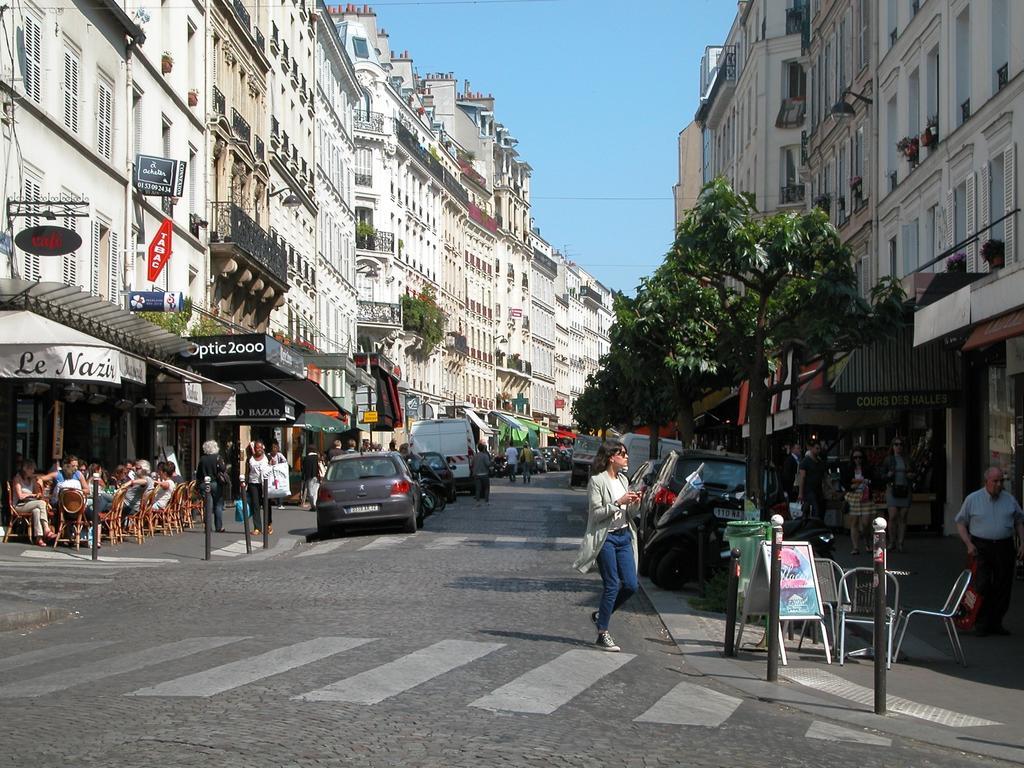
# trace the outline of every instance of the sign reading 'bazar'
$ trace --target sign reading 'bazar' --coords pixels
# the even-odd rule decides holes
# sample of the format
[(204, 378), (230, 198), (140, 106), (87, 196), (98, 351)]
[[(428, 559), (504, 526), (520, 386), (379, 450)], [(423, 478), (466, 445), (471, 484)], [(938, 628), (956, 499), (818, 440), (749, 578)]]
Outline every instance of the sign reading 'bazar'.
[(15, 245), (24, 252), (30, 254), (38, 256), (59, 256), (71, 253), (79, 249), (82, 244), (81, 236), (74, 231), (65, 227), (52, 225), (45, 225), (26, 228), (15, 236)]
[(934, 392), (902, 392), (880, 393), (836, 393), (836, 406), (838, 410), (862, 410), (896, 408), (933, 408), (940, 409), (958, 406), (960, 393), (956, 391), (936, 391)]
[(150, 196), (183, 197), (186, 162), (161, 157), (138, 154), (135, 159), (133, 183), (138, 191), (144, 195)]

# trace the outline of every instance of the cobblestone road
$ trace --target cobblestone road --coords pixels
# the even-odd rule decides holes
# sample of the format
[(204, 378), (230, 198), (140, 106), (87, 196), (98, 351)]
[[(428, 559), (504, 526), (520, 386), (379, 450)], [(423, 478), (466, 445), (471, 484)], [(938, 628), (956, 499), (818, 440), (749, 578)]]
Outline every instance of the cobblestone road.
[[(774, 705), (745, 699), (688, 669), (647, 601), (638, 595), (612, 623), (623, 654), (594, 651), (590, 618), (600, 583), (596, 575), (583, 576), (569, 569), (585, 513), (582, 491), (568, 491), (566, 474), (547, 474), (528, 486), (497, 481), (488, 507), (462, 497), (413, 536), (373, 533), (306, 545), (258, 562), (186, 563), (62, 575), (74, 588), (65, 601), (80, 617), (34, 631), (0, 635), (0, 717), (7, 727), (0, 764), (26, 766), (474, 766), (753, 766), (758, 765), (963, 766), (967, 757), (863, 731), (844, 729)], [(5, 573), (7, 591), (16, 592), (18, 580), (46, 578), (34, 571)]]

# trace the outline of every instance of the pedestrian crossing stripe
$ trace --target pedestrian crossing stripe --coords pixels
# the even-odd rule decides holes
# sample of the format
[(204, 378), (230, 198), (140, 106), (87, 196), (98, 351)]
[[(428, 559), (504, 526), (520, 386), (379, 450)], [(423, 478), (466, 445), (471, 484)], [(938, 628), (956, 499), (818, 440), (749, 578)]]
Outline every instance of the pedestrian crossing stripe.
[(359, 548), (359, 551), (363, 551), (390, 548), (399, 545), (411, 537), (407, 535), (400, 535), (398, 536), (382, 536), (377, 538), (373, 541)]
[[(211, 552), (212, 555), (224, 557), (237, 557), (247, 553), (244, 537), (243, 538), (223, 547), (216, 549)], [(255, 538), (250, 540), (252, 549), (262, 548), (261, 540)]]
[[(65, 551), (61, 552), (50, 550), (26, 550), (21, 552), (21, 557), (54, 561), (71, 562), (92, 561), (91, 552), (88, 548), (83, 547), (80, 551)], [(177, 558), (156, 558), (138, 557), (104, 556), (100, 555), (97, 559), (101, 563), (124, 564), (154, 565), (158, 564), (179, 563)]]
[(649, 709), (633, 721), (678, 725), (717, 727), (730, 717), (743, 700), (688, 682), (681, 682), (661, 698)]
[(303, 694), (296, 698), (308, 701), (337, 701), (372, 705), (422, 684), (440, 675), (476, 660), (504, 646), (505, 644), (454, 640), (444, 640), (380, 666), (313, 691)]
[(32, 651), (0, 658), (0, 672), (42, 662), (52, 662), (54, 658), (62, 658), (66, 656), (83, 653), (114, 644), (113, 640), (71, 643), (52, 645)]
[(339, 548), (352, 541), (352, 539), (338, 539), (331, 541), (317, 544), (309, 549), (297, 553), (295, 557), (306, 557), (326, 554)]

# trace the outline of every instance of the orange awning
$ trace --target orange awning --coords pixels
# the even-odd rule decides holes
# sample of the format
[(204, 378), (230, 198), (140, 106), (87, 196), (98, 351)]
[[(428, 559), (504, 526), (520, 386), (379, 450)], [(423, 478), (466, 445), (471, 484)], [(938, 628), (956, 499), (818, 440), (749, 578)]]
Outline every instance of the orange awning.
[(1024, 335), (1024, 308), (1003, 315), (982, 324), (974, 329), (961, 350), (966, 351), (986, 347), (1004, 340), (1018, 336)]

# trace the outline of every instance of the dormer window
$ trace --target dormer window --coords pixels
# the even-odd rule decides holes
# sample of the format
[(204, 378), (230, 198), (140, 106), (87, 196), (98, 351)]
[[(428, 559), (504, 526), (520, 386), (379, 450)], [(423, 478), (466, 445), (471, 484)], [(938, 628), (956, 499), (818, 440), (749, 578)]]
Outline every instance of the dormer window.
[(366, 38), (357, 37), (353, 37), (353, 48), (356, 57), (360, 59), (369, 59), (369, 48)]

